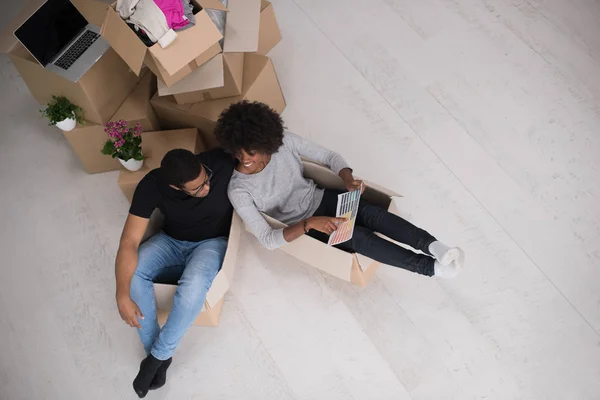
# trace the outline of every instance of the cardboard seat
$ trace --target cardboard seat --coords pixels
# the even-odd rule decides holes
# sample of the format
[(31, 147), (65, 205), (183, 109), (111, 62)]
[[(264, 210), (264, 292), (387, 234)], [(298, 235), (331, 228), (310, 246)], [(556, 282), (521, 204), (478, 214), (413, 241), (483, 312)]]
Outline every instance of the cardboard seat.
[[(100, 153), (104, 143), (108, 138), (103, 124), (97, 124), (87, 121), (85, 125), (79, 125), (71, 131), (62, 132), (86, 171), (91, 174), (118, 170), (121, 166), (118, 160)], [(128, 122), (128, 127), (132, 128), (139, 121), (144, 132), (156, 131), (160, 129), (158, 120), (149, 102), (156, 89), (156, 79), (147, 69), (141, 80), (112, 117), (110, 121), (124, 120)]]
[(277, 112), (281, 113), (285, 107), (285, 102), (272, 61), (267, 57), (258, 54), (246, 53), (244, 57), (244, 62), (242, 94), (238, 96), (224, 98), (190, 104), (177, 104), (173, 96), (166, 96), (162, 97), (154, 96), (151, 103), (163, 128), (173, 129), (189, 127), (195, 127), (199, 129), (208, 148), (212, 148), (218, 145), (213, 133), (216, 122), (222, 111), (231, 105), (244, 99), (266, 103)]
[[(350, 253), (328, 245), (307, 235), (304, 235), (295, 240), (282, 246), (280, 250), (293, 256), (300, 260), (329, 274), (364, 288), (375, 273), (380, 263), (358, 253)], [(328, 168), (320, 164), (303, 159), (304, 169), (304, 176), (316, 182), (319, 187), (346, 191), (343, 180)], [(398, 213), (394, 199), (401, 196), (395, 192), (372, 183), (365, 181), (367, 187), (362, 197), (373, 204), (378, 205), (393, 213)], [(268, 223), (275, 229), (285, 228), (287, 225), (275, 219), (263, 214)]]
[[(193, 325), (200, 326), (218, 326), (220, 317), (224, 302), (224, 297), (230, 287), (233, 280), (236, 268), (240, 234), (242, 229), (242, 223), (240, 217), (234, 212), (230, 229), (227, 247), (223, 263), (208, 292), (200, 313), (195, 320)], [(177, 288), (177, 282), (167, 283), (155, 282), (154, 287), (158, 320), (161, 325), (165, 323), (172, 308), (174, 295)], [(145, 237), (149, 237), (159, 231), (164, 218), (158, 209), (153, 215), (151, 219), (151, 223), (146, 233)]]

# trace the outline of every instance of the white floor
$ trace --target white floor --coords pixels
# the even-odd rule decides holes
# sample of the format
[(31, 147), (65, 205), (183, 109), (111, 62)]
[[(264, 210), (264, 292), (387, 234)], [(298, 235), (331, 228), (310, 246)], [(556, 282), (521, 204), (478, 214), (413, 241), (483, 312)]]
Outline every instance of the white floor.
[[(592, 0), (369, 0), (273, 0), (284, 39), (271, 53), (288, 103), (284, 116), (290, 129), (344, 154), (361, 176), (405, 194), (399, 205), (404, 215), (443, 240), (464, 247), (468, 258), (465, 273), (452, 282), (429, 279), (383, 266), (365, 291), (326, 275), (282, 253), (264, 250), (248, 235), (243, 236), (237, 280), (227, 298), (219, 328), (191, 328), (177, 351), (166, 388), (148, 395), (148, 399), (296, 399), (300, 400), (399, 399), (541, 399), (600, 400), (600, 22), (600, 2)], [(116, 183), (117, 174), (85, 175), (59, 131), (47, 126), (7, 56), (0, 59), (0, 252), (3, 256), (0, 284), (0, 399), (135, 399), (131, 385), (143, 353), (134, 330), (121, 323), (114, 305), (113, 261), (128, 206)]]

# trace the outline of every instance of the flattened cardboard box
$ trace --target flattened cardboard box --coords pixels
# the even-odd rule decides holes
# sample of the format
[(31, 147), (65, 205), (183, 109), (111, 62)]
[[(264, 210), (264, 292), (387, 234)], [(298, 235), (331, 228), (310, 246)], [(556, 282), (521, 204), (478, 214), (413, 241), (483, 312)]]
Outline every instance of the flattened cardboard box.
[(145, 158), (143, 167), (138, 171), (132, 172), (121, 168), (118, 180), (118, 184), (126, 198), (131, 202), (138, 183), (151, 170), (159, 167), (162, 159), (167, 152), (177, 148), (186, 149), (196, 154), (203, 150), (205, 146), (198, 134), (197, 128), (189, 128), (187, 129), (171, 130), (148, 132), (142, 133), (142, 151)]
[(191, 127), (195, 127), (199, 129), (208, 148), (212, 148), (218, 145), (213, 133), (216, 121), (223, 110), (232, 104), (245, 99), (252, 101), (259, 101), (267, 104), (281, 114), (285, 107), (285, 102), (272, 61), (268, 57), (249, 53), (244, 55), (244, 65), (242, 91), (242, 95), (190, 104), (177, 104), (172, 96), (159, 97), (154, 95), (151, 103), (163, 128), (173, 129)]
[[(294, 241), (286, 244), (279, 249), (310, 265), (339, 278), (353, 283), (364, 288), (374, 274), (380, 263), (360, 254), (346, 252), (321, 242), (307, 235), (304, 235)], [(304, 168), (304, 176), (315, 181), (319, 187), (345, 190), (342, 179), (328, 168), (315, 162), (303, 160)], [(401, 195), (369, 182), (365, 182), (367, 187), (362, 196), (371, 203), (382, 207), (393, 213), (397, 213), (395, 199)], [(269, 224), (276, 229), (288, 227), (285, 224), (263, 214)]]
[(228, 97), (237, 96), (242, 93), (243, 68), (244, 64), (244, 53), (224, 53), (218, 55), (169, 88), (159, 80), (158, 83), (158, 96), (165, 96), (172, 95), (176, 103), (181, 104), (185, 104)]
[(177, 38), (164, 49), (157, 43), (150, 47), (146, 46), (131, 29), (121, 17), (115, 9), (116, 3), (112, 4), (107, 10), (101, 29), (102, 36), (123, 59), (136, 74), (140, 73), (143, 64), (145, 64), (169, 86), (191, 73), (197, 67), (222, 51), (218, 41), (223, 37), (204, 9), (228, 10), (217, 0), (192, 0), (196, 22), (194, 26), (177, 32)]
[[(91, 174), (117, 170), (121, 167), (119, 161), (99, 152), (107, 138), (103, 125), (87, 122), (84, 126), (79, 125), (71, 131), (62, 133), (68, 141), (86, 171)], [(148, 102), (156, 90), (156, 79), (151, 72), (147, 70), (143, 77), (111, 119), (111, 121), (123, 120), (127, 121), (129, 127), (133, 127), (139, 121), (144, 132), (156, 131), (160, 129), (159, 123), (154, 111)]]

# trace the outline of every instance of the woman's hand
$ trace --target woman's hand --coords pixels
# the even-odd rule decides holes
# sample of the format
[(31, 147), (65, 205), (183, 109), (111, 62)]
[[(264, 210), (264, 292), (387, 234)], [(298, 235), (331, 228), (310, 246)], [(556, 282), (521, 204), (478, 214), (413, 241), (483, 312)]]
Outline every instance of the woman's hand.
[(349, 191), (361, 190), (361, 194), (365, 191), (365, 186), (362, 180), (357, 180), (353, 177), (351, 169), (345, 168), (340, 171), (339, 175), (343, 180), (346, 188)]
[(339, 225), (347, 220), (346, 218), (327, 217), (323, 216), (316, 217), (310, 217), (306, 222), (306, 226), (308, 230), (313, 229), (324, 233), (328, 235), (336, 231)]

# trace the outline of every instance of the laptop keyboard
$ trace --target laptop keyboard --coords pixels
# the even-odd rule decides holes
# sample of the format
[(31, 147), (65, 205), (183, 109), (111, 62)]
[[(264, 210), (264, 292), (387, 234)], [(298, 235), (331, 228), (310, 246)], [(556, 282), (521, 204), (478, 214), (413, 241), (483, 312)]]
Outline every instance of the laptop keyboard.
[(101, 36), (96, 33), (88, 30), (86, 30), (70, 47), (65, 53), (54, 62), (55, 65), (66, 70), (68, 70), (83, 53)]

